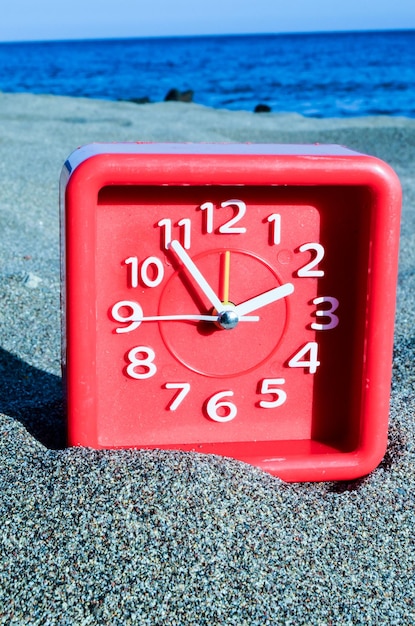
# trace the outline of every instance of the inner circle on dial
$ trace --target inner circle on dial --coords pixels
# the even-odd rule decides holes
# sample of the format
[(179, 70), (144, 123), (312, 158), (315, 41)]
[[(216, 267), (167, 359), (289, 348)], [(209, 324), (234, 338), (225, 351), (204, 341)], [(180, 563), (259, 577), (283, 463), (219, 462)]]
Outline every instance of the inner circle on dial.
[[(221, 327), (220, 322), (195, 321), (160, 321), (159, 325), (162, 338), (168, 351), (185, 367), (206, 376), (222, 378), (243, 374), (256, 368), (269, 358), (276, 350), (283, 336), (288, 317), (288, 302), (286, 297), (252, 312), (244, 317), (252, 317), (259, 316), (259, 321), (246, 321), (240, 320), (235, 324), (229, 315), (230, 327)], [(250, 251), (230, 249), (229, 302), (224, 303), (226, 309), (232, 312), (233, 308), (232, 303), (236, 305), (281, 285), (282, 281), (274, 268), (265, 260)], [(182, 267), (167, 281), (160, 298), (158, 315), (212, 314), (212, 305), (196, 285), (186, 269)], [(224, 249), (214, 249), (192, 257), (195, 264), (217, 295), (222, 299), (223, 277), (223, 261)]]

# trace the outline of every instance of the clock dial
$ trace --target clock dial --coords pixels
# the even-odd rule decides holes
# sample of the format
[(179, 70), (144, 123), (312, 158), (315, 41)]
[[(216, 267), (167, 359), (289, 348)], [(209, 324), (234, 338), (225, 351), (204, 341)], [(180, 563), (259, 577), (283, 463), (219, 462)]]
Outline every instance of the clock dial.
[(386, 447), (390, 373), (399, 234), (400, 186), (394, 173), (382, 162), (337, 146), (207, 145), (115, 145), (83, 147), (68, 159), (62, 177), (64, 232), (62, 237), (64, 333), (63, 366), (67, 387), (69, 443), (97, 447), (174, 448), (221, 454), (247, 461), (288, 480), (319, 480), (350, 479), (370, 472), (380, 460)]
[[(283, 335), (287, 319), (288, 301), (282, 298), (254, 312), (258, 315), (243, 315), (240, 321), (226, 332), (219, 321), (215, 323), (203, 321), (196, 325), (164, 322), (160, 324), (160, 330), (166, 346), (175, 358), (190, 369), (207, 376), (221, 378), (231, 377), (248, 371), (256, 367), (275, 351)], [(222, 302), (231, 306), (237, 317), (237, 305), (245, 300), (251, 295), (256, 295), (282, 283), (275, 271), (268, 263), (247, 251), (218, 249), (203, 253), (194, 260), (207, 276), (211, 276), (218, 295), (221, 291), (223, 255), (229, 252), (230, 266), (228, 296)], [(171, 277), (161, 295), (159, 308), (160, 313), (194, 311), (202, 312), (212, 311), (212, 306), (188, 280), (185, 270), (179, 270)], [(257, 347), (255, 351), (240, 349), (254, 342)], [(256, 284), (249, 287), (247, 283), (247, 276), (255, 277)]]

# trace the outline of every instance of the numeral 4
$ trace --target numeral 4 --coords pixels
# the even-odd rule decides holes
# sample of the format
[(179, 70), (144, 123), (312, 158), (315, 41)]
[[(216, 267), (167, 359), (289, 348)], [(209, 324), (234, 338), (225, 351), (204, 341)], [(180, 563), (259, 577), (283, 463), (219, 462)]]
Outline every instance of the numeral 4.
[[(303, 368), (309, 371), (310, 374), (315, 374), (320, 363), (318, 360), (318, 344), (315, 342), (308, 342), (288, 361), (288, 366), (292, 368)], [(302, 357), (306, 357), (306, 355), (310, 355), (308, 359)]]

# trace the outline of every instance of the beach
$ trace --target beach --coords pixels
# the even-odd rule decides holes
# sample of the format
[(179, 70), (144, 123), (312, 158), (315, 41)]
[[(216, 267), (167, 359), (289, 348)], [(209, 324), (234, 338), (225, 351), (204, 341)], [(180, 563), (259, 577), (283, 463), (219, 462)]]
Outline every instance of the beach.
[[(306, 118), (294, 113), (255, 113), (221, 110), (177, 102), (142, 104), (56, 96), (0, 93), (0, 518), (1, 522), (0, 623), (40, 625), (140, 624), (319, 625), (415, 624), (414, 530), (415, 496), (414, 422), (415, 282), (415, 119), (400, 117)], [(288, 484), (246, 464), (219, 456), (167, 451), (99, 451), (65, 447), (65, 425), (61, 380), (59, 206), (59, 175), (65, 159), (76, 147), (93, 142), (122, 142), (126, 141), (320, 143), (340, 144), (385, 160), (399, 175), (404, 192), (388, 451), (378, 468), (368, 476), (353, 482)]]

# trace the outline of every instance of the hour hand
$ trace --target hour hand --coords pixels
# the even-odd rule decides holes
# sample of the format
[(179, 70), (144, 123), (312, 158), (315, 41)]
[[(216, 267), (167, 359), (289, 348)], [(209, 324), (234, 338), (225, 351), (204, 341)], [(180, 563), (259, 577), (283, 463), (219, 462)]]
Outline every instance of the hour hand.
[(263, 293), (240, 304), (235, 307), (236, 313), (240, 316), (244, 315), (263, 307), (287, 296), (294, 292), (294, 285), (291, 283), (287, 283)]
[(219, 313), (221, 313), (224, 307), (223, 303), (221, 301), (197, 267), (178, 240), (172, 240), (168, 246), (181, 261), (195, 282), (199, 287), (214, 308)]

